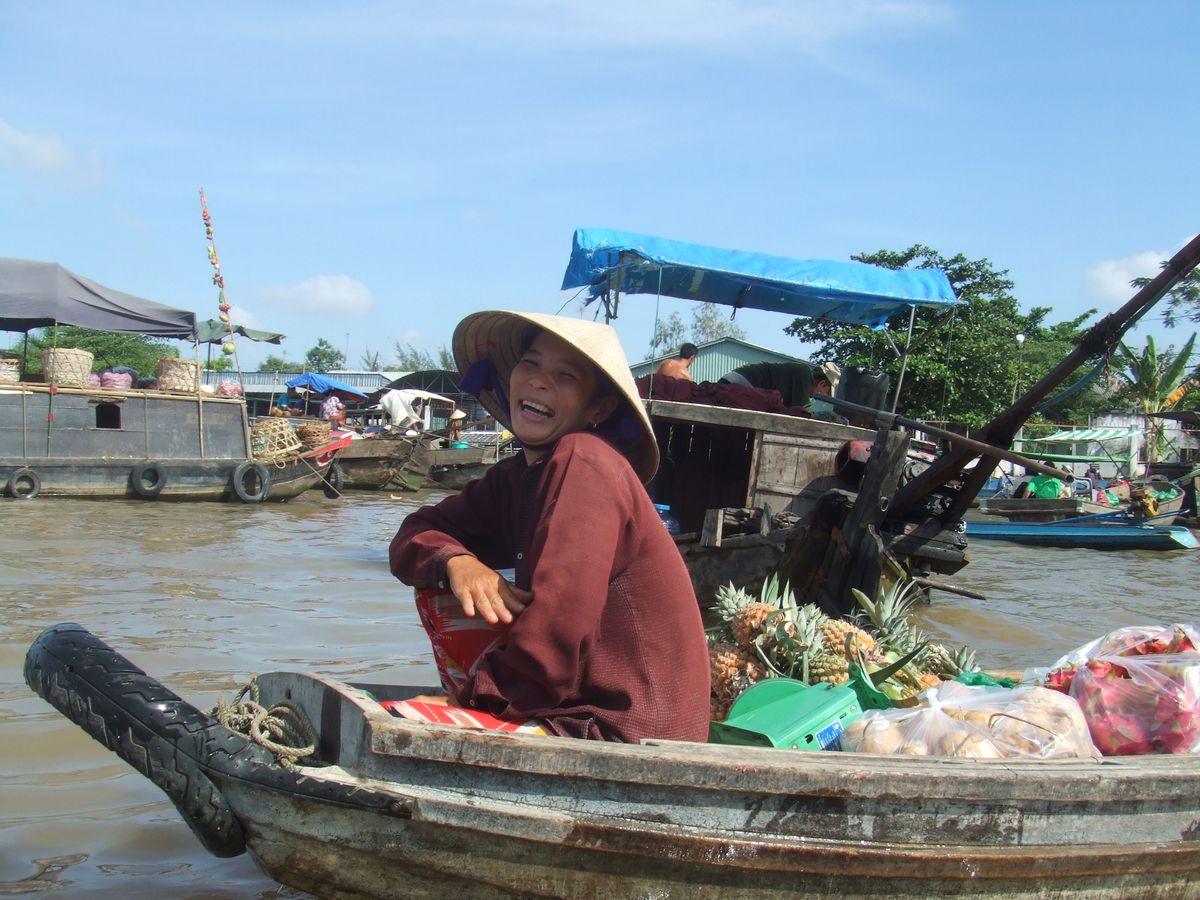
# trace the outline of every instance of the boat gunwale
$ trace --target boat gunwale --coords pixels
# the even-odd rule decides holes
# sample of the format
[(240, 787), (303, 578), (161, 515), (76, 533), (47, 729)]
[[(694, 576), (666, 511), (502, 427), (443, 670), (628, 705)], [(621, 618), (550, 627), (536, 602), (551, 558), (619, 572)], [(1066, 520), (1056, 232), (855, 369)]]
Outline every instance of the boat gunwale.
[[(725, 746), (681, 741), (648, 740), (640, 744), (590, 741), (564, 737), (502, 733), (414, 722), (391, 714), (361, 688), (319, 674), (281, 671), (259, 676), (260, 687), (308, 678), (358, 709), (363, 718), (362, 752), (384, 759), (411, 758), (538, 777), (571, 777), (595, 782), (622, 781), (648, 787), (747, 792), (780, 795), (882, 799), (921, 796), (923, 800), (990, 801), (1046, 800), (1048, 770), (1053, 770), (1055, 790), (1062, 803), (1127, 802), (1130, 790), (1157, 796), (1200, 796), (1200, 756), (1169, 754), (1088, 759), (1015, 759), (983, 760)], [(804, 766), (798, 766), (796, 753), (803, 753)], [(964, 781), (975, 786), (964, 790)]]

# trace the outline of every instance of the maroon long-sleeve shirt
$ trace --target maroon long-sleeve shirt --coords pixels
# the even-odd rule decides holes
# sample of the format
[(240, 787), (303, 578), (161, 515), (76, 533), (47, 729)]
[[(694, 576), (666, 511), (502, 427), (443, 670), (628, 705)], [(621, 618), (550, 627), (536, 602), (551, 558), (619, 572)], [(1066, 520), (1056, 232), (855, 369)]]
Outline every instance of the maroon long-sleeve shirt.
[(568, 434), (534, 466), (528, 466), (522, 456), (501, 462), (458, 494), (408, 516), (390, 545), (391, 570), (402, 582), (424, 588), (444, 583), (446, 561), (467, 552), (495, 569), (515, 567), (517, 586), (532, 591), (533, 599), (514, 622), (503, 642), (486, 653), (456, 700), (510, 719), (540, 718), (558, 735), (631, 742), (652, 738), (706, 741), (709, 710), (709, 662), (700, 611), (683, 560), (629, 463), (606, 441), (589, 433)]

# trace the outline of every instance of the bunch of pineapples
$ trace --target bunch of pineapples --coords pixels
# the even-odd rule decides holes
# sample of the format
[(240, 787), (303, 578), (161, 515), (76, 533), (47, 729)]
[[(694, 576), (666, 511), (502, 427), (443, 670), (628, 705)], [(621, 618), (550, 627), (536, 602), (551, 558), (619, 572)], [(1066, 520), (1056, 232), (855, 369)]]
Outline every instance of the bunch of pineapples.
[(910, 621), (913, 605), (918, 595), (911, 582), (896, 585), (875, 601), (858, 591), (854, 593), (862, 609), (859, 624), (831, 618), (813, 604), (799, 605), (788, 586), (772, 575), (763, 586), (757, 598), (731, 583), (718, 590), (716, 610), (721, 623), (710, 636), (710, 658), (712, 663), (713, 719), (723, 720), (733, 702), (750, 684), (767, 677), (789, 677), (811, 684), (826, 682), (838, 684), (848, 681), (850, 662), (857, 662), (869, 672), (883, 669), (917, 650), (916, 655), (879, 686), (894, 699), (904, 699), (961, 672), (975, 669), (973, 652), (965, 649), (955, 652), (931, 642)]

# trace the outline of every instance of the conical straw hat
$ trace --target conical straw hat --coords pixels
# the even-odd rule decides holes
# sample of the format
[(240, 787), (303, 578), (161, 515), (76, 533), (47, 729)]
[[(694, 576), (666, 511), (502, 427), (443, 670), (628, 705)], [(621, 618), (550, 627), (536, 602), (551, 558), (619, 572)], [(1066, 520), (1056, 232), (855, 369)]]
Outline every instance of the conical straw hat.
[(616, 411), (596, 429), (627, 458), (643, 483), (648, 482), (657, 470), (659, 455), (652, 428), (616, 332), (611, 326), (577, 318), (536, 313), (501, 311), (486, 311), (468, 315), (456, 328), (452, 342), (453, 353), (462, 379), (461, 389), (475, 395), (489, 412), (506, 427), (512, 429), (507, 397), (509, 378), (532, 327), (542, 329), (567, 342), (594, 363), (615, 389), (621, 401)]

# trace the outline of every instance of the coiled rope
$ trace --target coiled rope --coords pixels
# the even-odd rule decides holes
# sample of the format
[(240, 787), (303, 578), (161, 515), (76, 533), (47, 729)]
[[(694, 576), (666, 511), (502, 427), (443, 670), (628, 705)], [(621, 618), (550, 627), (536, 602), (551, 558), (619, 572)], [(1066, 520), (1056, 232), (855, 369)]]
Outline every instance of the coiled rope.
[(269, 709), (261, 705), (259, 687), (255, 678), (240, 689), (231, 702), (220, 697), (210, 714), (223, 726), (259, 744), (274, 754), (279, 764), (290, 771), (297, 771), (298, 763), (316, 752), (317, 738), (307, 714), (291, 700), (281, 700)]

